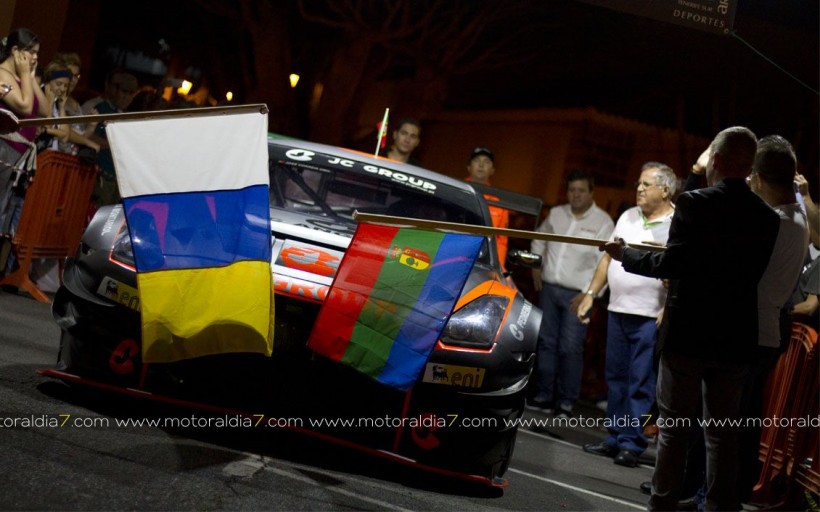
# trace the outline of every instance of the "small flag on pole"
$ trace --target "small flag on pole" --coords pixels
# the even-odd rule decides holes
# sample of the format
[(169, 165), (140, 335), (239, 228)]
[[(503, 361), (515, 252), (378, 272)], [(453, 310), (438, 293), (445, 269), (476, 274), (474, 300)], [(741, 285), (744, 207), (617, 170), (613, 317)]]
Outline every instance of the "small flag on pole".
[(320, 312), (308, 342), (309, 348), (319, 354), (351, 367), (386, 385), (403, 390), (409, 389), (418, 379), (459, 297), (483, 242), (483, 237), (361, 223), (358, 228)]
[(377, 124), (378, 132), (378, 137), (377, 144), (374, 156), (379, 156), (380, 149), (384, 149), (386, 146), (386, 141), (387, 131), (389, 112), (389, 108), (386, 108), (384, 113), (383, 120)]

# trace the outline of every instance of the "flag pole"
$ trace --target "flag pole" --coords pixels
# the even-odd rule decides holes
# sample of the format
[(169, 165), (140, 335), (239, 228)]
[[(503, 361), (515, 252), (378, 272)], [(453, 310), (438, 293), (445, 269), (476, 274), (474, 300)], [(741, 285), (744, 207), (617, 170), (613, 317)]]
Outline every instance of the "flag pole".
[(18, 120), (16, 124), (20, 127), (39, 126), (50, 126), (66, 124), (138, 120), (144, 120), (162, 118), (178, 118), (238, 114), (258, 112), (265, 115), (268, 111), (266, 104), (249, 104), (243, 105), (182, 109), (104, 114), (73, 116), (54, 118), (50, 117)]
[(386, 108), (384, 114), (383, 119), (379, 126), (379, 130), (377, 139), (377, 143), (374, 155), (375, 157), (379, 157), (379, 152), (382, 145), (382, 141), (386, 136), (388, 121), (389, 112), (389, 108)]
[[(453, 232), (485, 236), (490, 235), (506, 236), (516, 238), (550, 241), (598, 247), (612, 241), (609, 240), (579, 237), (532, 231), (455, 223), (386, 215), (363, 213), (355, 211), (352, 217), (358, 222), (364, 222), (387, 225), (418, 228), (438, 231)], [(652, 251), (665, 251), (665, 246), (646, 243), (637, 244), (629, 243), (629, 246), (638, 249)]]

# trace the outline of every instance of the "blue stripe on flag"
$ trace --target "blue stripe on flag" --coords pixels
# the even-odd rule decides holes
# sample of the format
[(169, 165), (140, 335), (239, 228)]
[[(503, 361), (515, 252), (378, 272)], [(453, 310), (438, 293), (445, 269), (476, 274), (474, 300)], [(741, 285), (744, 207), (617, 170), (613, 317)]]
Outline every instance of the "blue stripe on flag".
[(236, 190), (150, 195), (131, 197), (123, 200), (132, 242), (135, 261), (138, 272), (168, 269), (187, 269), (225, 266), (238, 261), (251, 260), (271, 261), (268, 185), (264, 184)]
[(411, 387), (417, 380), (452, 310), (458, 299), (483, 242), (483, 238), (475, 236), (455, 234), (445, 234), (418, 299), (399, 331), (384, 367), (377, 380), (382, 383), (404, 389)]

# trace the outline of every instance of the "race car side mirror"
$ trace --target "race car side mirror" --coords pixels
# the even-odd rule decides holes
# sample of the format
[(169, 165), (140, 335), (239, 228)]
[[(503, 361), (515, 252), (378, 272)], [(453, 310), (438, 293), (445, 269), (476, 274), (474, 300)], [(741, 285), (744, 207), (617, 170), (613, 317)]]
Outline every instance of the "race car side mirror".
[(542, 256), (529, 251), (518, 249), (514, 249), (509, 251), (508, 250), (506, 261), (528, 268), (540, 268), (542, 264)]

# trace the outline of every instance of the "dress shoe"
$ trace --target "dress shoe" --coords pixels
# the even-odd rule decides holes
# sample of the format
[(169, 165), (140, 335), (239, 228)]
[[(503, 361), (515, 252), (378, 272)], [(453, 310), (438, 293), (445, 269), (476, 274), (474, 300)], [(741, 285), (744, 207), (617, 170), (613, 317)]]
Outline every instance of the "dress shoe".
[(698, 504), (694, 498), (690, 498), (678, 501), (677, 508), (676, 510), (681, 511), (695, 511), (699, 510)]
[(615, 464), (627, 467), (637, 467), (639, 460), (639, 455), (631, 450), (626, 449), (622, 449), (615, 457), (614, 462)]
[(613, 458), (619, 453), (617, 446), (613, 446), (605, 443), (604, 441), (599, 443), (589, 443), (584, 445), (583, 449), (585, 452), (607, 457)]
[(645, 481), (640, 484), (639, 488), (642, 493), (647, 495), (651, 495), (652, 486), (651, 481)]

